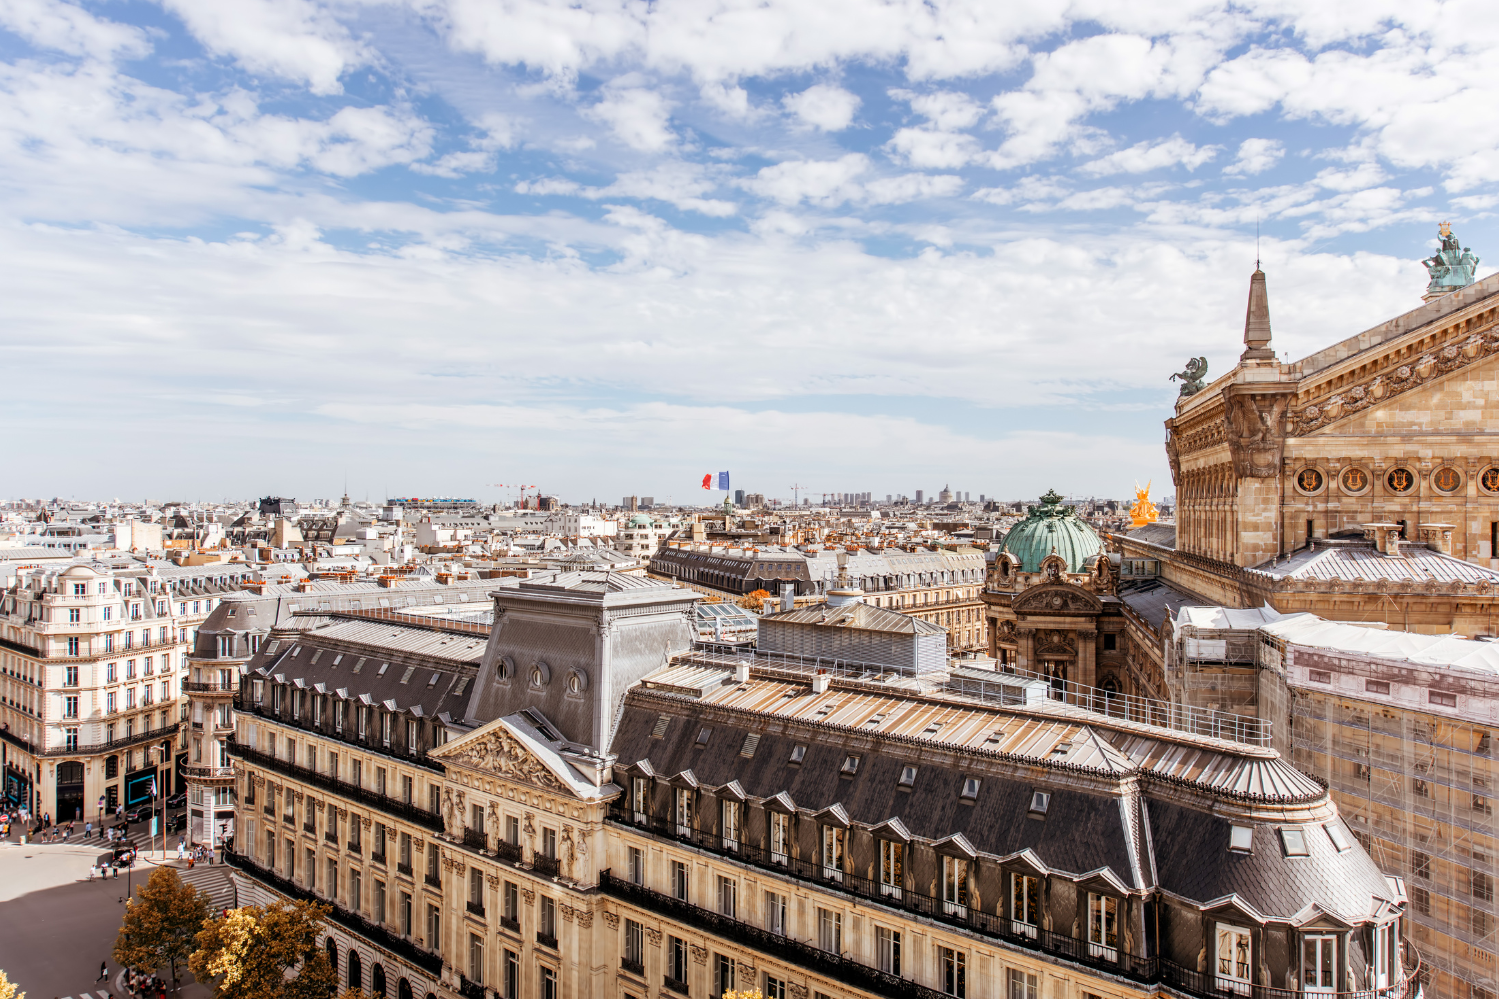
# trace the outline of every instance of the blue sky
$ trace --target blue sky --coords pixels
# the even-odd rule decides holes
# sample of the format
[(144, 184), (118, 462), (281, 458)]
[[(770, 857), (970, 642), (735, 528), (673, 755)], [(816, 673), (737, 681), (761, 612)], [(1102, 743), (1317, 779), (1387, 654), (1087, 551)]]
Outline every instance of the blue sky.
[(1277, 349), (1294, 358), (1418, 305), (1437, 222), (1446, 218), (1481, 258), (1496, 258), (1499, 10), (1476, 2), (1013, 4), (903, 0), (581, 0), (160, 0), (0, 0), (0, 331), (11, 377), (0, 403), (9, 433), (5, 496), (212, 498), (270, 492), (309, 496), (444, 493), (506, 499), (492, 483), (536, 483), (570, 501), (635, 493), (697, 501), (702, 473), (731, 468), (737, 486), (767, 493), (954, 489), (1020, 499), (1046, 490), (1125, 497), (1137, 479), (1171, 492), (1161, 444), (1176, 387), (1166, 378), (1198, 353), (1219, 373), (1238, 355), (1258, 221)]

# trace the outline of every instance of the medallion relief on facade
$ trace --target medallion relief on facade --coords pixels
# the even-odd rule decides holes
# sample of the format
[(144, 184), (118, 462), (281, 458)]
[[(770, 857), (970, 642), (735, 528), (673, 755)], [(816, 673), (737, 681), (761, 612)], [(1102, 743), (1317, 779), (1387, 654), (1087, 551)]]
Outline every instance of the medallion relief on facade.
[(1046, 614), (1099, 613), (1102, 605), (1091, 595), (1074, 586), (1059, 583), (1041, 586), (1022, 593), (1013, 600), (1011, 608), (1015, 613)]

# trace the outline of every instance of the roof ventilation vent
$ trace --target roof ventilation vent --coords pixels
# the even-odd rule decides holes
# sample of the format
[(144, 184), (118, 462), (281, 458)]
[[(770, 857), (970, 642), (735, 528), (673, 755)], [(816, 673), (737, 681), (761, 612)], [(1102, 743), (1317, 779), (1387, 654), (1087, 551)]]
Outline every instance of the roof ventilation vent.
[(817, 694), (825, 693), (829, 688), (831, 677), (824, 671), (820, 671), (813, 677), (812, 684), (813, 692)]

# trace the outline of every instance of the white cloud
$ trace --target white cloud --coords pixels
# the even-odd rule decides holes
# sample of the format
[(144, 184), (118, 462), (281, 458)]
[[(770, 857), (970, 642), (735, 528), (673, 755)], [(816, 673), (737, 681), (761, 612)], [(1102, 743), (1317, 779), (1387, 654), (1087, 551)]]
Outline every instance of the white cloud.
[(603, 96), (599, 101), (583, 110), (583, 115), (608, 125), (617, 139), (633, 149), (644, 152), (661, 152), (676, 142), (676, 137), (669, 127), (671, 104), (663, 94), (639, 83), (634, 76), (610, 82), (603, 90)]
[(933, 175), (914, 173), (879, 179), (865, 185), (867, 200), (874, 204), (888, 204), (903, 203), (937, 197), (948, 197), (958, 194), (964, 184), (962, 178), (952, 175)]
[(181, 19), (188, 29), (211, 53), (230, 56), (251, 72), (272, 74), (306, 84), (313, 93), (326, 95), (341, 93), (340, 77), (349, 69), (365, 61), (368, 55), (326, 8), (304, 0), (158, 0)]
[(545, 196), (550, 195), (576, 196), (594, 200), (637, 198), (665, 201), (683, 210), (716, 217), (733, 215), (738, 208), (733, 202), (702, 197), (716, 190), (720, 183), (708, 170), (696, 164), (683, 161), (668, 161), (648, 170), (622, 173), (608, 186), (588, 187), (563, 178), (546, 178), (534, 181), (524, 181), (514, 185), (517, 193)]
[(1093, 176), (1103, 176), (1121, 173), (1140, 173), (1178, 165), (1192, 171), (1215, 157), (1220, 147), (1211, 145), (1199, 147), (1183, 139), (1178, 134), (1166, 139), (1157, 141), (1146, 140), (1083, 165), (1080, 169), (1082, 173)]
[(836, 160), (824, 161), (787, 161), (761, 169), (754, 178), (743, 182), (746, 188), (785, 205), (794, 205), (803, 201), (829, 207), (860, 197), (863, 188), (854, 180), (870, 168), (870, 162), (864, 154), (850, 153)]
[(783, 100), (783, 105), (805, 125), (830, 132), (841, 131), (850, 125), (862, 101), (857, 96), (837, 86), (825, 84), (817, 84), (799, 93), (786, 96)]
[(1233, 176), (1248, 176), (1261, 173), (1275, 166), (1282, 158), (1285, 152), (1283, 144), (1279, 140), (1262, 138), (1250, 138), (1241, 142), (1235, 162), (1224, 169), (1223, 174)]
[(106, 60), (115, 56), (142, 57), (151, 50), (145, 33), (138, 28), (98, 18), (75, 4), (51, 0), (5, 0), (0, 6), (0, 25), (38, 48)]
[(914, 110), (928, 119), (923, 126), (898, 129), (887, 145), (899, 158), (913, 166), (931, 169), (950, 169), (962, 167), (978, 157), (981, 147), (977, 139), (961, 131), (977, 124), (985, 114), (985, 108), (964, 94), (948, 92), (918, 94), (905, 90), (892, 90), (890, 96), (908, 101)]
[(515, 145), (515, 123), (503, 114), (492, 113), (484, 116), (479, 125), (480, 133), (469, 141), (470, 149), (447, 153), (432, 163), (412, 163), (410, 168), (419, 173), (453, 178), (472, 173), (487, 173), (494, 169), (498, 153)]

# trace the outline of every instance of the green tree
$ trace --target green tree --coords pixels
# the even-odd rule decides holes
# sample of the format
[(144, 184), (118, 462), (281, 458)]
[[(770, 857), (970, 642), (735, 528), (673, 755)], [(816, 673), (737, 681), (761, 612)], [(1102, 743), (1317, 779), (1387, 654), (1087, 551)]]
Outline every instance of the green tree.
[(113, 951), (115, 961), (125, 967), (154, 972), (164, 965), (169, 966), (173, 983), (177, 983), (178, 971), (196, 948), (196, 937), (209, 916), (209, 895), (182, 881), (173, 868), (162, 866), (155, 869), (147, 883), (136, 890), (136, 896), (128, 901), (123, 923)]
[(0, 969), (0, 999), (25, 999), (25, 992), (18, 992), (18, 987), (10, 981), (4, 971)]
[(188, 963), (197, 980), (213, 986), (215, 999), (327, 999), (337, 988), (337, 978), (318, 939), (331, 907), (303, 901), (278, 901), (265, 906), (247, 906), (229, 911), (223, 918), (210, 919), (197, 936), (197, 949)]

